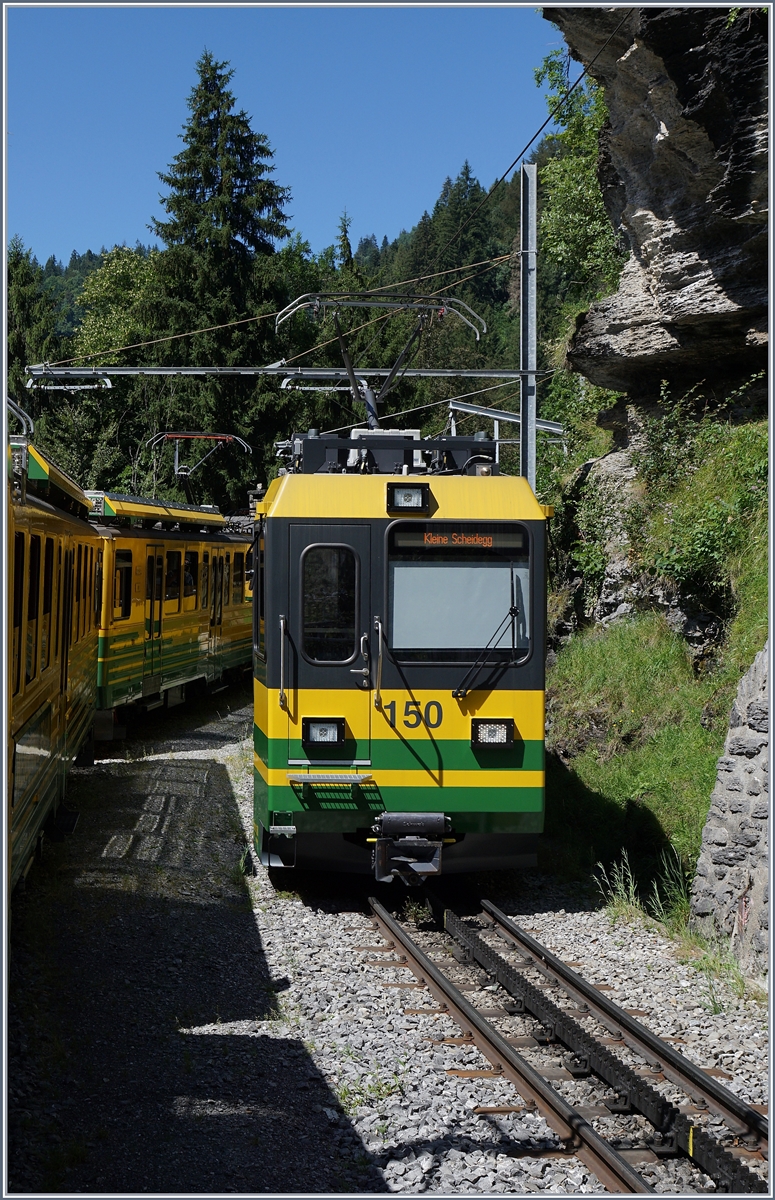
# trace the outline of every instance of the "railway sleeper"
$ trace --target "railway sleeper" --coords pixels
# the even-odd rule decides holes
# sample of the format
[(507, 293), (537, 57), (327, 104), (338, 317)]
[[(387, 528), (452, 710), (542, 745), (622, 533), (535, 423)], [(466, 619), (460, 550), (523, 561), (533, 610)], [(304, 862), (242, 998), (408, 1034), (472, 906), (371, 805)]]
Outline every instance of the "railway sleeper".
[[(671, 1141), (714, 1181), (718, 1190), (751, 1193), (768, 1192), (767, 1183), (703, 1130), (693, 1126), (687, 1117), (645, 1080), (593, 1038), (575, 1021), (558, 1007), (450, 910), (444, 912), (444, 927), (453, 939), (470, 951), (473, 959), (514, 998), (522, 1001), (523, 1009), (541, 1021), (542, 1028), (536, 1039), (544, 1044), (563, 1043), (579, 1060), (584, 1060), (592, 1073), (616, 1090), (615, 1105), (625, 1104), (649, 1120), (659, 1137), (659, 1146)], [(626, 1111), (605, 1102), (610, 1111)]]

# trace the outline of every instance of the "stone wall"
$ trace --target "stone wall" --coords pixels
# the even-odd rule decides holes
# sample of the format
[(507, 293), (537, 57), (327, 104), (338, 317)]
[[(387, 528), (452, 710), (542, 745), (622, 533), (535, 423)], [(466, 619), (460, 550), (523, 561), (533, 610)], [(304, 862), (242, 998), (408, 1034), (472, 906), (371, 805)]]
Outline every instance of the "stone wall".
[(768, 649), (766, 644), (739, 685), (722, 758), (718, 760), (717, 778), (704, 831), (691, 902), (693, 926), (707, 935), (732, 939), (732, 950), (746, 974), (761, 977), (768, 971), (768, 891), (769, 746)]

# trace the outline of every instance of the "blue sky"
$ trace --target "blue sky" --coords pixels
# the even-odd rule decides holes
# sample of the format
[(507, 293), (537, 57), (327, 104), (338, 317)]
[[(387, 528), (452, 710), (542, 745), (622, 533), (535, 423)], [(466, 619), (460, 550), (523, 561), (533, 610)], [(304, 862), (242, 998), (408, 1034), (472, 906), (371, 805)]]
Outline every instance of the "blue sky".
[(275, 149), (275, 180), (291, 189), (290, 222), (318, 252), (335, 240), (340, 214), (347, 209), (354, 245), (362, 235), (393, 238), (431, 209), (447, 176), (456, 176), (466, 158), (485, 187), (501, 175), (546, 116), (545, 100), (533, 80), (533, 70), (550, 50), (564, 45), (559, 33), (530, 6), (413, 7), (107, 6), (7, 7), (7, 133), (6, 238), (19, 234), (42, 263), (51, 254), (67, 262), (71, 252), (153, 239), (146, 225), (162, 214), (158, 175), (181, 148), (180, 133), (187, 116), (186, 100), (195, 81), (195, 64), (205, 47), (235, 69), (231, 86), (238, 104)]

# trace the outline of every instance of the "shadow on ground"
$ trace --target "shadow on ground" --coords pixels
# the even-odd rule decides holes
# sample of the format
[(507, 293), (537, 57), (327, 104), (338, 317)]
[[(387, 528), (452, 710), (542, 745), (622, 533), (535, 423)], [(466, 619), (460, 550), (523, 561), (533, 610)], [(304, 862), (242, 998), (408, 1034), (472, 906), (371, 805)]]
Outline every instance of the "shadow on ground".
[(634, 801), (621, 805), (587, 787), (556, 755), (546, 752), (546, 809), (545, 832), (539, 851), (539, 864), (543, 870), (568, 878), (588, 879), (598, 862), (607, 865), (619, 859), (624, 849), (635, 873), (644, 880), (652, 878), (659, 869), (662, 852), (670, 850), (670, 842), (659, 821), (650, 809)]
[(98, 760), (111, 759), (135, 760), (151, 754), (215, 750), (252, 736), (253, 717), (252, 708), (252, 678), (241, 678), (238, 682), (214, 692), (207, 689), (201, 680), (186, 685), (186, 700), (170, 709), (164, 707), (145, 711), (140, 703), (117, 709), (117, 727), (125, 732), (113, 742), (98, 742), (95, 747)]
[(269, 974), (240, 861), (245, 839), (224, 765), (205, 757), (96, 765), (76, 778), (68, 801), (82, 813), (76, 831), (66, 842), (49, 847), (13, 904), (9, 1016), (9, 1191), (163, 1193), (385, 1191), (385, 1184), (283, 1011), (284, 982)]

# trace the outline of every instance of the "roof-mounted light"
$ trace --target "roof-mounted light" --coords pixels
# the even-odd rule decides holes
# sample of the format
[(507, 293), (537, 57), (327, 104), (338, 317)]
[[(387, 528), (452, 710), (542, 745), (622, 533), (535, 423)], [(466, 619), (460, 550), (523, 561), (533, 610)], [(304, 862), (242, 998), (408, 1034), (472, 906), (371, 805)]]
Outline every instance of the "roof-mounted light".
[(428, 484), (422, 483), (410, 483), (404, 484), (388, 483), (387, 488), (387, 512), (406, 512), (427, 515), (429, 511), (430, 501), (430, 488)]

